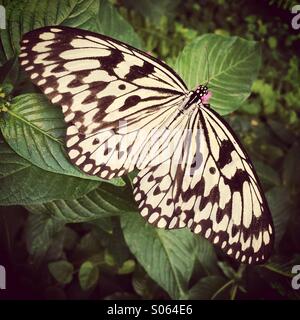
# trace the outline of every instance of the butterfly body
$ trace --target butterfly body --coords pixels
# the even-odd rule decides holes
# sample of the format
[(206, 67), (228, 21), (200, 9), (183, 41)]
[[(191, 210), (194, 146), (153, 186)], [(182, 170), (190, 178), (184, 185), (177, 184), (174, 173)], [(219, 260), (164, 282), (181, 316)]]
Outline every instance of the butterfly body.
[(189, 227), (195, 234), (200, 234), (220, 248), (228, 255), (242, 263), (262, 263), (270, 256), (274, 240), (274, 229), (268, 206), (253, 166), (245, 150), (232, 130), (225, 122), (208, 104), (210, 94), (206, 85), (200, 85), (190, 92), (181, 78), (166, 64), (131, 46), (106, 36), (82, 30), (60, 26), (37, 29), (25, 35), (21, 43), (20, 63), (31, 79), (53, 103), (61, 106), (67, 126), (66, 147), (71, 162), (89, 175), (97, 175), (104, 179), (111, 179), (138, 169), (139, 173), (133, 182), (134, 188), (133, 193), (141, 215), (150, 223), (159, 228), (171, 229)]

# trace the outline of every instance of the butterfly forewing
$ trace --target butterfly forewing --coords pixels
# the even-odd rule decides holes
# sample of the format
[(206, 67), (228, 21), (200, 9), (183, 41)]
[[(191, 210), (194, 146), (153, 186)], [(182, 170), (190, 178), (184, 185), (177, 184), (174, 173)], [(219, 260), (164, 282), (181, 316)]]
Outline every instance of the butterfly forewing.
[[(161, 124), (161, 120), (166, 118), (178, 108), (187, 90), (182, 80), (168, 66), (156, 59), (130, 46), (108, 37), (87, 31), (64, 27), (46, 27), (27, 33), (24, 37), (21, 44), (21, 64), (32, 80), (47, 96), (54, 103), (61, 105), (68, 126), (66, 140), (69, 155), (73, 163), (89, 174), (96, 174), (104, 178), (112, 178), (133, 170), (137, 166), (139, 150), (143, 149), (146, 145), (153, 126)], [(138, 131), (142, 131), (143, 141), (137, 138)]]

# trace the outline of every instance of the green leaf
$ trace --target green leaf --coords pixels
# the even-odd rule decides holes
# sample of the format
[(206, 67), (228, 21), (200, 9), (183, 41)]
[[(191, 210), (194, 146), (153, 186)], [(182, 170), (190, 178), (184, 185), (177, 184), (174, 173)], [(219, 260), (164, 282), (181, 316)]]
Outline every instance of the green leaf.
[(267, 183), (273, 186), (279, 186), (281, 182), (280, 179), (280, 177), (277, 171), (276, 171), (270, 166), (260, 161), (257, 160), (253, 162), (257, 173), (262, 182)]
[(300, 147), (295, 143), (290, 149), (285, 157), (283, 167), (283, 184), (293, 193), (299, 192), (300, 184), (299, 160), (300, 154)]
[(189, 299), (194, 300), (209, 300), (216, 297), (216, 293), (229, 281), (224, 278), (224, 277), (212, 275), (203, 278), (198, 281), (189, 291)]
[(6, 7), (7, 19), (7, 28), (1, 31), (1, 42), (7, 59), (18, 53), (20, 40), (23, 34), (29, 31), (43, 26), (52, 25), (62, 25), (80, 28), (96, 32), (109, 31), (108, 34), (113, 35), (117, 35), (125, 41), (135, 45), (139, 45), (140, 41), (129, 24), (117, 13), (116, 9), (109, 4), (107, 0), (71, 0), (67, 1), (51, 0), (11, 0)]
[(187, 299), (187, 285), (192, 273), (195, 259), (195, 239), (193, 234), (187, 229), (177, 230), (163, 230), (155, 228), (148, 223), (137, 213), (133, 214), (121, 215), (121, 222), (125, 239), (131, 251), (152, 279), (156, 281), (162, 288), (164, 288), (173, 299)]
[(213, 245), (207, 240), (203, 237), (196, 235), (195, 238), (195, 244), (196, 244), (195, 248), (195, 252), (196, 258), (200, 263), (204, 269), (206, 273), (207, 274), (211, 274), (216, 272), (217, 266), (217, 258)]
[(90, 289), (96, 285), (98, 281), (99, 277), (99, 268), (90, 261), (86, 261), (80, 266), (79, 275), (78, 274), (80, 286), (85, 291)]
[(252, 41), (248, 41), (238, 37), (227, 37), (211, 34), (207, 34), (195, 39), (191, 44), (187, 45), (177, 59), (175, 66), (175, 70), (183, 77), (189, 89), (193, 89), (197, 85), (206, 83), (209, 76), (209, 87), (212, 92), (212, 97), (210, 101), (212, 107), (222, 115), (227, 114), (237, 109), (250, 94), (252, 83), (256, 79), (260, 64), (261, 57), (259, 47), (257, 43)]
[(272, 215), (275, 231), (275, 245), (277, 246), (285, 233), (287, 228), (289, 219), (294, 209), (290, 199), (290, 195), (286, 189), (281, 187), (275, 187), (267, 192), (266, 196)]
[(17, 0), (12, 0), (6, 5), (7, 27), (5, 30), (1, 30), (1, 41), (7, 58), (12, 57), (19, 49), (19, 44), (22, 34), (34, 29), (47, 25), (58, 25), (62, 23), (76, 27), (86, 28), (94, 26), (95, 21), (95, 17), (98, 10), (99, 4), (97, 0), (73, 0), (67, 1), (51, 0), (25, 0), (21, 1)]
[(96, 22), (96, 32), (101, 33), (124, 42), (138, 48), (142, 48), (142, 44), (140, 39), (132, 27), (118, 12), (107, 0), (100, 0), (100, 8)]
[(49, 263), (48, 266), (49, 271), (51, 274), (56, 280), (58, 282), (61, 284), (67, 284), (71, 282), (72, 281), (74, 269), (72, 264), (69, 262), (65, 260), (59, 260), (61, 261), (57, 261)]
[(63, 222), (53, 219), (45, 214), (30, 214), (28, 220), (26, 227), (26, 240), (27, 248), (30, 254), (34, 256), (43, 256), (47, 251), (52, 241), (56, 234), (60, 232), (64, 226)]
[[(95, 176), (91, 176), (84, 173), (71, 164), (65, 153), (64, 148), (65, 125), (61, 110), (50, 103), (44, 95), (36, 94), (24, 94), (13, 99), (7, 113), (5, 114), (4, 119), (0, 124), (1, 131), (6, 141), (15, 152), (35, 165), (40, 168), (48, 171), (65, 175), (77, 177), (85, 179), (99, 181), (103, 180)], [(124, 181), (119, 178), (110, 182), (117, 185), (124, 185)]]
[(253, 92), (258, 94), (261, 98), (264, 106), (264, 110), (266, 114), (270, 114), (275, 112), (277, 104), (278, 94), (274, 89), (271, 84), (266, 83), (262, 80), (259, 79), (254, 82), (252, 88)]
[(43, 170), (33, 165), (29, 162), (18, 155), (4, 143), (0, 143), (0, 205), (27, 204), (33, 204), (61, 199), (70, 199), (77, 198), (87, 193), (96, 188), (99, 184), (99, 182), (51, 173)]
[(272, 261), (267, 263), (262, 266), (261, 267), (278, 274), (287, 277), (291, 278), (295, 275), (292, 272), (292, 267), (296, 264), (295, 261), (291, 260), (293, 261)]
[(180, 2), (179, 0), (147, 0), (139, 1), (129, 0), (125, 0), (124, 2), (126, 6), (128, 6), (134, 9), (144, 16), (146, 18), (147, 18), (155, 23), (159, 23), (160, 19), (163, 17), (167, 16), (172, 17), (175, 13), (175, 11)]
[(63, 221), (66, 223), (85, 222), (107, 217), (119, 215), (126, 212), (135, 212), (136, 208), (134, 204), (130, 199), (124, 187), (114, 187), (109, 184), (102, 183), (100, 187), (96, 189), (84, 196), (73, 200), (60, 200), (32, 205), (27, 207), (32, 213), (44, 212), (51, 216)]
[(134, 260), (130, 259), (130, 260), (125, 261), (122, 266), (118, 269), (118, 274), (122, 275), (127, 274), (128, 274), (132, 273), (135, 269), (136, 264)]

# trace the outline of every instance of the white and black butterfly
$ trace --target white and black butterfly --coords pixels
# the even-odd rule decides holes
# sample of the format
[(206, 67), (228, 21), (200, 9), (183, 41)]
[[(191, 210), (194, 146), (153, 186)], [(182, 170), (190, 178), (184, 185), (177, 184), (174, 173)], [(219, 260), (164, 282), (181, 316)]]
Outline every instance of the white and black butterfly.
[(21, 46), (20, 63), (32, 80), (54, 104), (61, 105), (67, 125), (66, 143), (68, 154), (73, 164), (89, 174), (108, 179), (123, 175), (136, 169), (140, 170), (134, 181), (134, 196), (142, 216), (157, 227), (169, 229), (188, 227), (195, 233), (199, 233), (239, 262), (252, 264), (264, 262), (269, 256), (274, 242), (274, 232), (270, 212), (257, 176), (246, 152), (229, 126), (206, 103), (209, 95), (208, 88), (200, 85), (195, 90), (189, 91), (183, 81), (172, 69), (162, 62), (135, 48), (106, 36), (82, 30), (60, 26), (41, 28), (28, 33), (22, 39)]

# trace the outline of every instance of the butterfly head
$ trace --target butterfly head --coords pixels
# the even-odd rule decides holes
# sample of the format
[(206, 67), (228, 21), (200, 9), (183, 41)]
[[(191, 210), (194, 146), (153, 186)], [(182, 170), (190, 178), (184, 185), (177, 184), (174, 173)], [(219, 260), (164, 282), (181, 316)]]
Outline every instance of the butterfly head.
[(207, 86), (205, 85), (199, 85), (196, 89), (195, 91), (199, 99), (200, 99), (203, 104), (208, 104), (210, 99), (212, 95), (211, 91), (209, 91)]

